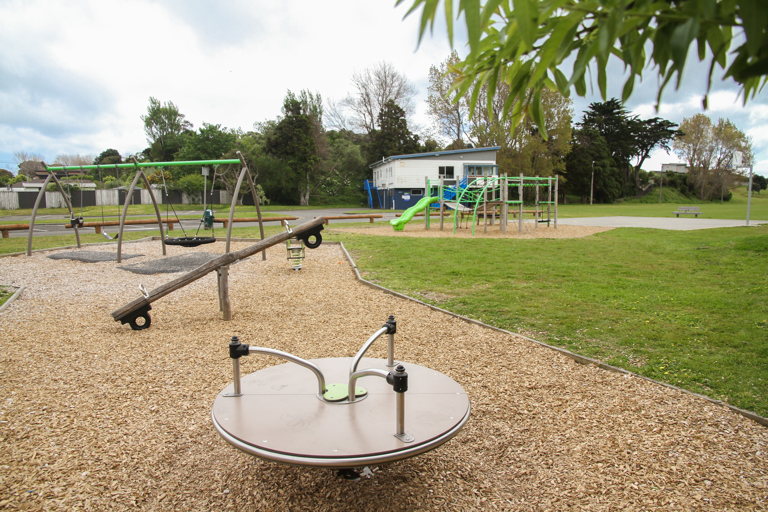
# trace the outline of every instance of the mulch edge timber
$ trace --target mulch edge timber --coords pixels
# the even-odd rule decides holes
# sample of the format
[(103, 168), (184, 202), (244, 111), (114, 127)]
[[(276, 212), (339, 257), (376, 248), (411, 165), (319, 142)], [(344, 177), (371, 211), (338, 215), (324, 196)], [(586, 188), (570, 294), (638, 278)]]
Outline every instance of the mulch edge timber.
[[(602, 362), (598, 360), (577, 354), (566, 349), (545, 343), (526, 336), (493, 326), (452, 312), (424, 302), (409, 296), (389, 289), (366, 280), (361, 275), (354, 260), (340, 241), (323, 241), (324, 244), (340, 246), (358, 281), (364, 285), (391, 295), (422, 305), (431, 309), (451, 316), (468, 323), (509, 335), (518, 337), (538, 345), (557, 352), (581, 364), (592, 365), (605, 370), (634, 377), (705, 400), (711, 403), (722, 406), (768, 428), (768, 418), (759, 415), (751, 411), (745, 410), (719, 400), (703, 395), (614, 366)], [(77, 245), (34, 250), (31, 252), (42, 252), (76, 248)], [(135, 240), (128, 241), (124, 243), (134, 243), (161, 239), (158, 235)], [(248, 238), (231, 238), (230, 242), (257, 242), (262, 239)], [(95, 246), (112, 244), (117, 242), (102, 242), (89, 244), (81, 244), (81, 246)], [(26, 255), (26, 252), (1, 254), (0, 257), (6, 257)], [(22, 286), (4, 305), (8, 304), (24, 290)]]
[(16, 288), (15, 292), (0, 306), (0, 314), (13, 302), (19, 297), (26, 287), (24, 286), (19, 287), (9, 286), (5, 286), (8, 288)]

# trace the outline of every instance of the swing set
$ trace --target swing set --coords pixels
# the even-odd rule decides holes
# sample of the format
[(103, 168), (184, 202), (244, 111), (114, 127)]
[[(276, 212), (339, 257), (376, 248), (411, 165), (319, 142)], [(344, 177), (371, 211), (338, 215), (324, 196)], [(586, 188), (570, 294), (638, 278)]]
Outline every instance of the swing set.
[[(27, 255), (31, 256), (34, 225), (38, 209), (47, 186), (52, 181), (56, 184), (66, 204), (70, 214), (70, 224), (75, 231), (77, 247), (81, 248), (79, 229), (84, 227), (82, 212), (82, 198), (80, 217), (75, 216), (69, 197), (55, 173), (57, 171), (98, 169), (100, 180), (102, 176), (102, 169), (115, 169), (119, 180), (119, 169), (129, 168), (137, 170), (133, 181), (127, 192), (120, 218), (118, 233), (113, 237), (105, 233), (101, 233), (109, 240), (117, 240), (117, 262), (121, 263), (121, 255), (123, 234), (128, 208), (132, 200), (134, 191), (141, 178), (154, 206), (162, 244), (162, 254), (166, 256), (166, 244), (184, 247), (192, 247), (215, 242), (216, 238), (212, 230), (212, 236), (199, 236), (199, 229), (204, 223), (213, 229), (214, 216), (212, 210), (206, 210), (194, 236), (188, 236), (174, 207), (170, 204), (184, 237), (169, 237), (164, 233), (162, 216), (144, 168), (149, 167), (160, 168), (166, 199), (168, 199), (168, 192), (164, 175), (164, 167), (189, 165), (212, 166), (217, 169), (219, 165), (241, 164), (242, 168), (233, 195), (230, 209), (225, 251), (230, 253), (230, 242), (235, 208), (242, 183), (246, 177), (255, 203), (261, 238), (264, 239), (264, 231), (259, 202), (252, 175), (241, 153), (237, 151), (238, 159), (230, 159), (191, 161), (157, 162), (138, 162), (135, 157), (131, 157), (132, 163), (122, 164), (71, 166), (50, 167), (43, 163), (48, 175), (36, 198), (29, 227)], [(102, 222), (96, 225), (103, 226), (107, 224), (104, 218), (103, 200), (101, 209)], [(166, 224), (168, 221), (168, 201), (166, 207)], [(215, 173), (211, 188), (212, 191), (215, 181)], [(262, 257), (266, 260), (266, 254), (262, 252)]]

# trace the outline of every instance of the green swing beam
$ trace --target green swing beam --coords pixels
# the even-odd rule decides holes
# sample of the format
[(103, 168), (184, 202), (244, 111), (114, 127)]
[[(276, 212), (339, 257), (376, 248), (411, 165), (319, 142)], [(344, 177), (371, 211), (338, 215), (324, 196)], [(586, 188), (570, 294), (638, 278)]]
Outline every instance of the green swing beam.
[(156, 162), (143, 162), (124, 164), (103, 164), (76, 166), (53, 166), (46, 168), (50, 171), (75, 170), (109, 169), (122, 168), (129, 168), (133, 169), (145, 167), (185, 166), (190, 165), (200, 166), (209, 165), (238, 164), (242, 162), (238, 159), (222, 159), (220, 160), (188, 161)]

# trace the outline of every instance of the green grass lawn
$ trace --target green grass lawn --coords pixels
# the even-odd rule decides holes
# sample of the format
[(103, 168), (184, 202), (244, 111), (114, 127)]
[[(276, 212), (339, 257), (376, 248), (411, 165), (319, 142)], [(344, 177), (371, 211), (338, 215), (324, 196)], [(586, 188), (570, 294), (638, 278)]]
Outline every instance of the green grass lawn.
[[(634, 199), (612, 204), (562, 204), (558, 206), (558, 216), (564, 218), (618, 216), (665, 217), (673, 217), (672, 212), (677, 210), (679, 206), (698, 206), (702, 213), (698, 218), (727, 219), (746, 219), (747, 205), (747, 192), (746, 187), (740, 187), (733, 190), (733, 198), (729, 201), (723, 203), (717, 202), (706, 202), (689, 200), (659, 204), (655, 202), (642, 202)], [(768, 220), (768, 191), (762, 191), (761, 195), (753, 192), (750, 210), (750, 220)], [(652, 190), (644, 199), (649, 198), (655, 194)]]
[(501, 240), (396, 238), (341, 234), (330, 237), (344, 242), (367, 279), (459, 314), (577, 352), (768, 416), (768, 226), (716, 229), (687, 232), (623, 228), (581, 239)]

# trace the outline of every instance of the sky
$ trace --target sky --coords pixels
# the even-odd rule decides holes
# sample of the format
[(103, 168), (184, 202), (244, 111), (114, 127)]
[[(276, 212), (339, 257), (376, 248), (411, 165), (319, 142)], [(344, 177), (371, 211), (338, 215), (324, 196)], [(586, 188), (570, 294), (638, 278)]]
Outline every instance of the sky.
[[(16, 171), (15, 151), (42, 154), (49, 163), (59, 154), (94, 154), (115, 147), (123, 156), (141, 151), (148, 145), (140, 116), (146, 113), (150, 96), (174, 103), (196, 129), (205, 122), (248, 131), (258, 122), (278, 117), (287, 90), (320, 92), (324, 100), (340, 100), (352, 92), (351, 75), (386, 60), (415, 84), (418, 91), (415, 121), (424, 127), (430, 124), (426, 108), (429, 67), (445, 61), (451, 50), (443, 24), (436, 23), (434, 36), (426, 36), (418, 46), (418, 14), (403, 19), (411, 2), (395, 8), (395, 0), (284, 0), (279, 2), (259, 0), (227, 0), (216, 2), (201, 0), (0, 0), (0, 167)], [(625, 106), (642, 119), (658, 115), (678, 123), (702, 110), (700, 101), (705, 90), (706, 66), (689, 59), (681, 88), (667, 87), (659, 113), (654, 111), (657, 78), (650, 70)], [(768, 176), (768, 90), (742, 108), (736, 83), (717, 81), (710, 96), (710, 118), (727, 117), (754, 140), (755, 172)], [(584, 99), (574, 95), (574, 121), (578, 121), (590, 103), (601, 100), (596, 90)], [(677, 156), (659, 151), (643, 167), (648, 170), (659, 170), (662, 163), (678, 162)], [(609, 82), (609, 96), (620, 96), (621, 80)], [(465, 54), (460, 33), (455, 43), (460, 54)], [(615, 66), (613, 76), (621, 75), (621, 67)]]

